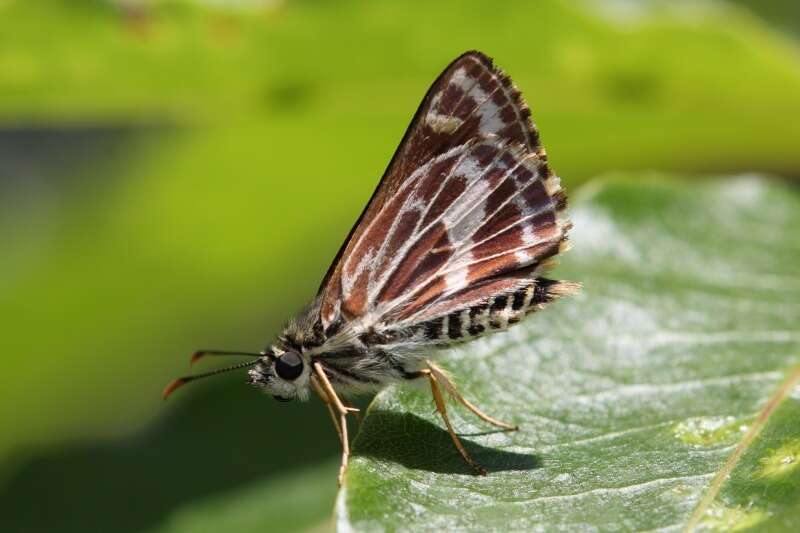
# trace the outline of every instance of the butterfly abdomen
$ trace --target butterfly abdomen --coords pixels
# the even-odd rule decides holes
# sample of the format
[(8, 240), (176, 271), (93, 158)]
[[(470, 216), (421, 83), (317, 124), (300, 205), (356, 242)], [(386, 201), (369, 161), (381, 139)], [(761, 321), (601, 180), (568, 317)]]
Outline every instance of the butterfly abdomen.
[(417, 329), (426, 339), (435, 343), (450, 344), (472, 339), (485, 334), (504, 330), (517, 323), (528, 314), (540, 309), (553, 300), (577, 290), (578, 284), (541, 278), (535, 278), (529, 284), (510, 293), (505, 293), (494, 296), (488, 301), (479, 303), (424, 322), (417, 325)]

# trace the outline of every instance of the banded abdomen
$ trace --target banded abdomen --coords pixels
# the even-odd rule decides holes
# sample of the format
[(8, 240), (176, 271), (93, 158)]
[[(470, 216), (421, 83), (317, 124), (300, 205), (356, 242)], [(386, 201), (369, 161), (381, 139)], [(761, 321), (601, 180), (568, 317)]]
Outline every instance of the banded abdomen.
[(551, 301), (574, 291), (578, 288), (577, 284), (540, 278), (535, 278), (531, 283), (512, 292), (495, 295), (487, 301), (423, 322), (415, 327), (418, 338), (423, 337), (427, 340), (436, 344), (451, 344), (473, 339), (486, 334), (504, 330), (518, 322), (528, 314), (542, 308)]

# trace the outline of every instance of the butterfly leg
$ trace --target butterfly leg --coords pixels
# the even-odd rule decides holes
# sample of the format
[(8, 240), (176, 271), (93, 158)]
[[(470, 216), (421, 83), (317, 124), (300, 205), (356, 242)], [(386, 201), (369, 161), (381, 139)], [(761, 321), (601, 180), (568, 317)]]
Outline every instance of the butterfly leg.
[(433, 397), (437, 410), (442, 418), (449, 434), (454, 444), (461, 455), (467, 463), (475, 469), (478, 474), (482, 475), (486, 475), (487, 471), (476, 462), (469, 454), (464, 447), (454, 430), (448, 416), (445, 403), (439, 384), (439, 379), (433, 371), (427, 369), (420, 372), (428, 376)]
[[(319, 388), (324, 394), (323, 399), (328, 405), (334, 424), (338, 431), (342, 446), (342, 455), (338, 478), (339, 485), (341, 486), (343, 482), (343, 477), (347, 467), (350, 453), (349, 444), (347, 421), (346, 417), (349, 412), (357, 412), (358, 410), (354, 408), (345, 406), (340, 400), (323, 369), (319, 362), (315, 362), (313, 365), (315, 375), (312, 376), (315, 389)], [(335, 422), (338, 416), (338, 424)]]
[(429, 360), (425, 362), (430, 371), (447, 391), (459, 402), (481, 419), (497, 427), (510, 431), (517, 430), (518, 426), (509, 424), (498, 420), (484, 413), (468, 400), (463, 397), (449, 378), (443, 369), (442, 369)]
[(341, 444), (342, 441), (342, 432), (340, 424), (335, 411), (326, 393), (319, 384), (316, 376), (312, 375), (310, 381), (314, 390), (321, 400), (324, 402), (331, 417), (332, 422), (339, 438)]

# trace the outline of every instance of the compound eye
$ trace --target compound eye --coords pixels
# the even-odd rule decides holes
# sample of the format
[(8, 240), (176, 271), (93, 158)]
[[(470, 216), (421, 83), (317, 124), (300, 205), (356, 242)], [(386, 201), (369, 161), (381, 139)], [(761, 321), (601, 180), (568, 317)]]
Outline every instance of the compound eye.
[(279, 377), (285, 380), (292, 381), (298, 378), (303, 373), (303, 361), (299, 354), (290, 351), (285, 353), (275, 361), (275, 371)]

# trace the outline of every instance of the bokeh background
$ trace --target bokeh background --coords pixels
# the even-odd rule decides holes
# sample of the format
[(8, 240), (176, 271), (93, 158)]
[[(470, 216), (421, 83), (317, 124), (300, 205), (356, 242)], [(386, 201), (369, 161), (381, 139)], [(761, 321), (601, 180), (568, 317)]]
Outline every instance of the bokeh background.
[(650, 1), (434, 2), (270, 0), (0, 0), (0, 501), (1, 531), (214, 531), (224, 515), (228, 530), (246, 530), (253, 515), (273, 514), (275, 531), (331, 528), (338, 441), (320, 404), (279, 404), (244, 386), (241, 372), (187, 387), (165, 404), (159, 395), (167, 380), (188, 370), (188, 355), (200, 346), (261, 350), (286, 320), (312, 297), (325, 270), (374, 187), (429, 83), (459, 53), (475, 47), (493, 56), (525, 93), (553, 164), (570, 189), (611, 170), (666, 171), (700, 177), (759, 172), (789, 181), (800, 176), (800, 4), (793, 1)]

